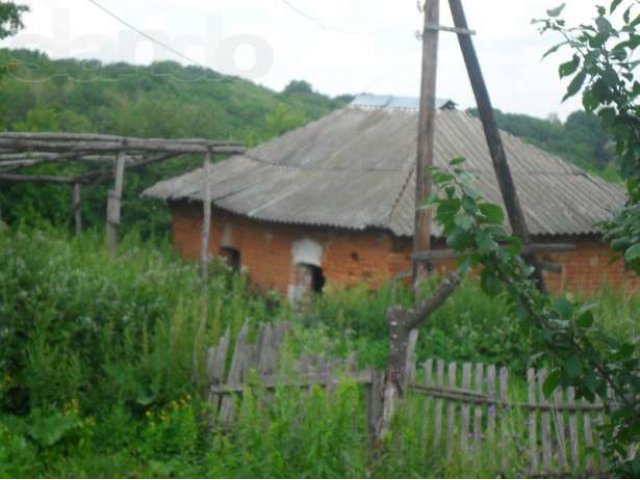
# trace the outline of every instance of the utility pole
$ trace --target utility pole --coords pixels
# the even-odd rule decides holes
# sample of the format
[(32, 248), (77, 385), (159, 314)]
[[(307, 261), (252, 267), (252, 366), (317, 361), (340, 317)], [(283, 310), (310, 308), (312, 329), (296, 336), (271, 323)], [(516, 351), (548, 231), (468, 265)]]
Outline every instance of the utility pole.
[[(422, 59), (421, 88), (419, 110), (416, 174), (415, 213), (414, 242), (413, 247), (414, 253), (429, 251), (431, 247), (431, 230), (432, 214), (431, 209), (421, 208), (426, 199), (431, 193), (432, 189), (431, 168), (434, 163), (434, 135), (436, 108), (436, 90), (439, 8), (439, 0), (425, 0), (424, 8), (424, 19), (422, 35)], [(429, 260), (413, 259), (413, 281), (414, 289), (427, 276), (431, 268)]]
[(478, 108), (493, 165), (513, 232), (517, 236), (522, 240), (524, 247), (522, 255), (524, 260), (534, 268), (533, 276), (540, 291), (547, 292), (541, 268), (531, 245), (531, 241), (519, 199), (495, 119), (491, 102), (471, 37), (468, 33), (468, 27), (461, 0), (449, 0), (450, 6), (455, 27), (458, 31), (458, 39)]

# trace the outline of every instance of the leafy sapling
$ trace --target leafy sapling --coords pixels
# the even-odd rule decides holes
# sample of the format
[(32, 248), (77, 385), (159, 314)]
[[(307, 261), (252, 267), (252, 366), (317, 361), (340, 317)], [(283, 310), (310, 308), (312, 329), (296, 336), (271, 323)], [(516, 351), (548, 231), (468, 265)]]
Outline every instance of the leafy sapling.
[(522, 258), (523, 247), (518, 238), (508, 233), (503, 224), (504, 215), (500, 206), (488, 202), (473, 186), (474, 176), (463, 169), (464, 159), (454, 159), (447, 170), (433, 169), (434, 192), (427, 201), (425, 208), (434, 208), (436, 221), (441, 225), (447, 243), (458, 255), (458, 267), (461, 273), (473, 268), (480, 271), (481, 287), (490, 296), (503, 295), (515, 315), (540, 349), (537, 359), (546, 361), (552, 368), (544, 384), (545, 395), (550, 396), (558, 386), (575, 386), (577, 396), (593, 401), (597, 397), (608, 400), (610, 390), (616, 399), (607, 403), (608, 421), (602, 429), (608, 459), (620, 473), (627, 475), (640, 472), (637, 458), (627, 459), (627, 450), (638, 441), (640, 433), (640, 403), (637, 398), (640, 385), (640, 365), (637, 353), (637, 345), (631, 341), (619, 341), (604, 335), (595, 328), (592, 306), (572, 302), (564, 298), (555, 299), (536, 288), (531, 269)]

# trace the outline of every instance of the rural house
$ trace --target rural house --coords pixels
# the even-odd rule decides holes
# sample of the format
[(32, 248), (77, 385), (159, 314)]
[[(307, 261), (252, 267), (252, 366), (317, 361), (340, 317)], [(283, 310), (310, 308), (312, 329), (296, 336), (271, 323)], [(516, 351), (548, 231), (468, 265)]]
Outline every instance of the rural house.
[[(359, 97), (348, 106), (241, 154), (211, 165), (209, 178), (212, 206), (210, 253), (226, 257), (231, 267), (247, 269), (251, 282), (262, 290), (277, 289), (294, 299), (306, 290), (320, 291), (326, 283), (345, 286), (365, 282), (372, 287), (410, 269), (414, 217), (415, 171), (418, 114), (416, 99), (368, 95)], [(570, 243), (576, 246), (572, 251), (540, 253), (541, 260), (560, 264), (560, 272), (544, 272), (550, 289), (593, 292), (602, 281), (616, 285), (637, 280), (628, 278), (621, 263), (610, 264), (610, 251), (593, 224), (609, 218), (611, 210), (626, 201), (623, 189), (502, 131), (505, 148), (531, 235), (536, 243)], [(477, 186), (491, 202), (502, 203), (480, 120), (453, 108), (452, 102), (439, 102), (435, 134), (435, 156), (437, 165), (444, 166), (453, 158), (466, 157), (466, 168), (477, 176)], [(162, 182), (146, 190), (143, 195), (166, 200), (172, 212), (174, 245), (187, 258), (198, 259), (202, 220), (203, 168)], [(433, 224), (434, 248), (445, 248), (439, 227)], [(451, 258), (435, 262), (438, 269), (453, 265)]]

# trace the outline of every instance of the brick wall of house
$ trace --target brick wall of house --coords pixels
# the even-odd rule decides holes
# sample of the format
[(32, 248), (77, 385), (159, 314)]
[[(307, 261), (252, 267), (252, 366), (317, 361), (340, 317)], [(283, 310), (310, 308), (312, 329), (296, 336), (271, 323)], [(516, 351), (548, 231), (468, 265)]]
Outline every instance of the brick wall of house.
[[(372, 287), (381, 284), (396, 274), (410, 269), (411, 239), (399, 239), (384, 231), (350, 231), (341, 229), (299, 226), (253, 220), (215, 208), (212, 212), (212, 218), (209, 251), (216, 255), (221, 246), (233, 247), (239, 251), (242, 268), (247, 270), (253, 284), (263, 290), (277, 289), (286, 294), (294, 282), (295, 274), (293, 251), (295, 243), (305, 239), (314, 242), (322, 248), (320, 264), (328, 284), (348, 286), (363, 282)], [(542, 260), (563, 264), (563, 273), (545, 273), (549, 287), (553, 291), (565, 289), (572, 291), (592, 292), (603, 282), (635, 288), (639, 287), (638, 279), (625, 274), (621, 263), (609, 264), (610, 252), (605, 244), (593, 237), (569, 240), (577, 245), (576, 250), (568, 252), (544, 254)], [(196, 260), (200, 251), (201, 207), (196, 203), (176, 202), (171, 204), (173, 223), (173, 240), (176, 247), (185, 258)], [(453, 267), (452, 259), (437, 262), (438, 271)]]

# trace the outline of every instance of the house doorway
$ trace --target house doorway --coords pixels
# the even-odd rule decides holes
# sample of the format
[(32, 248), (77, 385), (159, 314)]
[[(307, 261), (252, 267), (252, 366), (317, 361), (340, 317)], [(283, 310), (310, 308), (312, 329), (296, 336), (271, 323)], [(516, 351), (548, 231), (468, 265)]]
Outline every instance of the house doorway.
[(302, 297), (308, 294), (321, 294), (326, 281), (321, 267), (315, 265), (304, 263), (296, 263), (295, 284), (300, 297)]
[(219, 248), (218, 254), (223, 260), (229, 268), (236, 272), (240, 271), (241, 263), (241, 258), (240, 251), (232, 247), (224, 246)]

